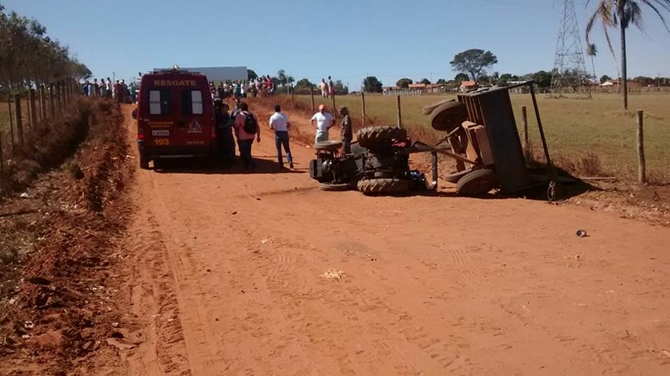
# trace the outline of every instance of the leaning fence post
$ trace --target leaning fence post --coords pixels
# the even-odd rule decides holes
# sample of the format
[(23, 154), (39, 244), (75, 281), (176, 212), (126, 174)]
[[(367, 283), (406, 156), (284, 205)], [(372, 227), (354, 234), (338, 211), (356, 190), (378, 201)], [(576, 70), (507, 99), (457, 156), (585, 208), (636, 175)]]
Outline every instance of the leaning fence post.
[(290, 87), (289, 88), (291, 95), (292, 106), (295, 108), (295, 103), (294, 92), (294, 88)]
[(16, 122), (18, 137), (19, 144), (20, 144), (22, 148), (24, 143), (22, 123), (21, 105), (21, 101), (20, 94), (15, 94), (14, 98), (15, 110)]
[(335, 96), (335, 92), (334, 88), (329, 88), (329, 90), (331, 90), (332, 105), (333, 115), (334, 118), (337, 119), (338, 112), (336, 108)]
[(646, 164), (644, 152), (644, 146), (643, 123), (643, 111), (638, 109), (637, 114), (637, 148), (639, 167), (638, 173), (638, 177), (639, 183), (644, 184), (647, 182), (646, 177)]
[(362, 109), (362, 127), (365, 127), (366, 116), (365, 97), (364, 92), (362, 89), (361, 93)]
[(402, 127), (401, 105), (401, 103), (400, 94), (396, 96), (397, 102), (397, 125), (398, 127)]

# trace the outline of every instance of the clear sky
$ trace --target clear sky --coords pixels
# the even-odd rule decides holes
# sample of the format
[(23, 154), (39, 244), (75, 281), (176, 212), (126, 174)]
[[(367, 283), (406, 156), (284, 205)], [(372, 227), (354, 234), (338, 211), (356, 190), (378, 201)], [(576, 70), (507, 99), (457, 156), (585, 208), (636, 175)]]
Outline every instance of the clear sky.
[[(235, 0), (0, 0), (5, 7), (38, 20), (47, 27), (48, 34), (69, 46), (79, 59), (91, 69), (96, 77), (132, 78), (140, 71), (177, 64), (183, 67), (204, 66), (247, 66), (260, 74), (274, 74), (281, 68), (298, 80), (306, 77), (314, 83), (329, 75), (357, 89), (365, 75), (376, 75), (386, 87), (404, 76), (418, 81), (424, 77), (435, 81), (440, 78), (452, 79), (455, 74), (449, 64), (456, 53), (472, 48), (491, 50), (500, 62), (491, 70), (503, 73), (523, 74), (553, 67), (562, 0)], [(646, 17), (646, 35), (636, 30), (631, 31), (628, 38), (629, 76), (670, 76), (670, 35), (650, 9), (644, 8)], [(593, 38), (601, 52), (595, 61), (597, 75), (616, 76), (618, 64), (609, 51), (599, 26)], [(583, 0), (575, 1), (583, 38), (587, 11)], [(614, 32), (615, 48), (618, 52), (618, 34)], [(587, 70), (592, 70), (591, 61), (587, 57)]]

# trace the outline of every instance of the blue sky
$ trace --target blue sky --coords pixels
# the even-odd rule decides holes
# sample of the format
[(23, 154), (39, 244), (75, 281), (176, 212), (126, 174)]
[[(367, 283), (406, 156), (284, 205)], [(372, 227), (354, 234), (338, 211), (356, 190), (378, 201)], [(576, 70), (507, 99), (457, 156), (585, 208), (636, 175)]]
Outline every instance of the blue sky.
[[(314, 83), (329, 75), (357, 89), (365, 75), (375, 75), (386, 85), (394, 84), (399, 78), (452, 79), (455, 74), (449, 64), (455, 54), (470, 48), (490, 49), (500, 60), (492, 71), (517, 74), (552, 69), (562, 0), (240, 0), (236, 1), (214, 0), (0, 0), (6, 8), (37, 19), (46, 26), (49, 35), (68, 45), (78, 58), (91, 69), (96, 77), (132, 78), (140, 71), (177, 64), (184, 66), (247, 66), (260, 74), (274, 74), (281, 68), (297, 79), (308, 78)], [(670, 76), (670, 35), (655, 16), (647, 8), (646, 35), (636, 30), (628, 34), (629, 76)], [(597, 75), (617, 76), (617, 64), (607, 47), (599, 27), (593, 37), (601, 52), (595, 62)], [(587, 12), (583, 0), (575, 0), (582, 36)], [(591, 61), (587, 58), (587, 69), (591, 71)], [(619, 48), (615, 33), (615, 52)]]

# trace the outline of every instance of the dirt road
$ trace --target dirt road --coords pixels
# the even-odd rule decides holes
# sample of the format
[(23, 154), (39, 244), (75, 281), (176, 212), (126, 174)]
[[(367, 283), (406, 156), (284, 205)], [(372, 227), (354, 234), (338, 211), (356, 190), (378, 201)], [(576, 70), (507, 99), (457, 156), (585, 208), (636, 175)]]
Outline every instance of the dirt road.
[[(139, 375), (343, 375), (546, 374), (592, 375), (601, 373), (670, 374), (670, 302), (666, 286), (670, 286), (670, 230), (586, 209), (518, 199), (464, 199), (445, 193), (439, 197), (369, 198), (355, 192), (320, 192), (305, 170), (313, 151), (294, 143), (293, 149), (298, 171), (280, 174), (273, 169), (274, 143), (269, 130), (264, 130), (261, 144), (254, 144), (253, 154), (263, 161), (255, 174), (175, 171), (170, 173), (138, 171), (133, 197), (139, 208), (129, 233), (128, 250), (134, 270), (130, 279), (132, 312), (146, 321), (144, 344), (126, 354), (131, 373)], [(308, 134), (306, 119), (292, 119), (294, 124)], [(578, 238), (574, 231), (586, 228), (591, 237)]]

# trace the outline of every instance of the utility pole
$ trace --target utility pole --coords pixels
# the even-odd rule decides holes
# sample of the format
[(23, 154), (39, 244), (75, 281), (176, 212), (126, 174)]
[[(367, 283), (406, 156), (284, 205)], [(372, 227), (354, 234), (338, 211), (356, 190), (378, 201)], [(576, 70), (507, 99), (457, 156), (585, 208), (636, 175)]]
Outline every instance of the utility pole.
[(562, 89), (566, 87), (578, 87), (582, 89), (585, 83), (587, 75), (585, 66), (584, 51), (582, 47), (582, 42), (579, 31), (578, 21), (575, 8), (574, 0), (563, 0), (563, 7), (555, 55), (554, 67), (551, 86), (552, 92), (556, 91), (560, 94)]

